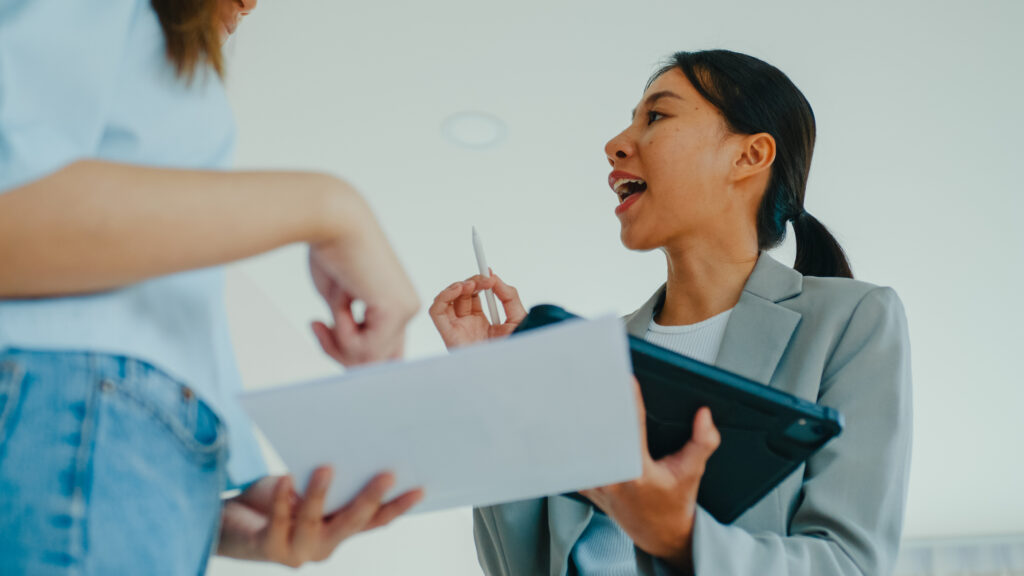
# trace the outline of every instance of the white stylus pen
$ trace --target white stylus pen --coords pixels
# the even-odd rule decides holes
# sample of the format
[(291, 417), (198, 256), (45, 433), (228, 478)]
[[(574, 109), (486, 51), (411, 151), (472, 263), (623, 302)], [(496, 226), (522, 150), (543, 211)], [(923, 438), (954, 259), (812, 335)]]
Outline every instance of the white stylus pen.
[[(474, 250), (480, 273), (485, 277), (490, 277), (490, 271), (485, 256), (483, 247), (478, 233), (474, 225), (472, 230), (473, 234), (473, 242)], [(492, 325), (496, 325), (500, 324), (500, 320), (496, 301), (492, 290), (486, 290), (485, 295), (488, 305)]]

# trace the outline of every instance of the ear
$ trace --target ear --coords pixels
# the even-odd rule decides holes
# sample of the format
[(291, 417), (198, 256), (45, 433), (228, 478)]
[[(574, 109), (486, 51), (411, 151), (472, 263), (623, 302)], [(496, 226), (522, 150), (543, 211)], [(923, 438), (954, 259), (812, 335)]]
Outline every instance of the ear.
[(743, 137), (740, 149), (733, 166), (735, 180), (743, 180), (761, 174), (769, 174), (776, 156), (776, 145), (775, 140), (769, 133), (759, 133)]

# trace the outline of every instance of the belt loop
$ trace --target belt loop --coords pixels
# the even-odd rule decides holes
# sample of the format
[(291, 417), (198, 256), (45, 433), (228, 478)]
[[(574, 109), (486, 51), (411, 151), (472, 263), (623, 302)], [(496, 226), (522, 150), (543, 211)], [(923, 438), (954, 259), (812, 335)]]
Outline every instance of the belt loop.
[(90, 352), (85, 354), (84, 358), (87, 364), (88, 376), (90, 381), (95, 381), (102, 378), (102, 376), (97, 356), (94, 352)]
[(124, 362), (125, 381), (136, 385), (140, 375), (139, 365), (136, 359), (128, 357), (123, 357), (122, 362)]

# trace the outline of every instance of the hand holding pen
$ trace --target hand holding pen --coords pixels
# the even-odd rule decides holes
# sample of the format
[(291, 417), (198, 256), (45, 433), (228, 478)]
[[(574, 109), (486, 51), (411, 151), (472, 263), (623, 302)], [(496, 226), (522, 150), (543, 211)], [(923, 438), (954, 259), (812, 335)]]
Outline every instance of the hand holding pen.
[[(525, 317), (526, 312), (515, 288), (505, 283), (487, 266), (479, 238), (474, 229), (474, 247), (481, 273), (452, 284), (438, 294), (429, 310), (430, 316), (446, 345), (450, 349), (486, 340), (510, 335)], [(489, 304), (491, 320), (485, 315), (480, 297), (482, 291), (489, 291), (500, 300), (506, 316), (505, 322), (500, 322), (493, 299)]]

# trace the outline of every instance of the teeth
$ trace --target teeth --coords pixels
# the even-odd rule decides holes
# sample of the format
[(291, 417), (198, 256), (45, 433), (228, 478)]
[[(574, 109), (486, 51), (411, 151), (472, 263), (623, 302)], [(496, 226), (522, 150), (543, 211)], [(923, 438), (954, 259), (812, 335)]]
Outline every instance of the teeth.
[(638, 188), (646, 183), (640, 179), (618, 179), (614, 185), (614, 189), (617, 193), (621, 194), (627, 191), (639, 189)]
[(619, 197), (620, 203), (626, 199), (629, 195), (646, 190), (646, 182), (641, 179), (619, 179), (614, 184), (614, 190)]

